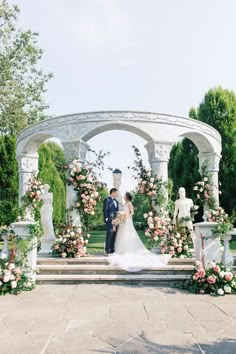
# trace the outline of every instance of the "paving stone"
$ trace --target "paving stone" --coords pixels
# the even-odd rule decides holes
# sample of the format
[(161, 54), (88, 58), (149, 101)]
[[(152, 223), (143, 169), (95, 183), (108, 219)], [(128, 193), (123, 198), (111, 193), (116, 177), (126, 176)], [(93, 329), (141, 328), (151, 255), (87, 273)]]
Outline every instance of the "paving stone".
[(99, 339), (103, 342), (110, 344), (111, 346), (115, 348), (119, 345), (127, 341), (137, 334), (137, 330), (117, 321), (112, 321), (97, 329), (92, 332), (92, 335)]
[(47, 334), (11, 334), (1, 337), (1, 341), (0, 345), (1, 347), (1, 354), (37, 354), (42, 353), (43, 350), (49, 339), (49, 335)]
[(27, 333), (32, 321), (32, 320), (22, 316), (22, 318), (21, 319), (17, 318), (8, 318), (6, 317), (3, 321), (4, 324), (7, 329), (8, 333), (12, 334), (23, 333)]
[(114, 353), (114, 348), (108, 344), (101, 341), (93, 337), (89, 334), (80, 333), (75, 336), (74, 334), (70, 333), (63, 336), (53, 336), (50, 341), (44, 353), (45, 354), (81, 354), (100, 353), (105, 354)]
[(201, 302), (201, 304), (197, 306), (195, 305), (186, 305), (188, 308), (188, 310), (196, 320), (200, 321), (202, 320), (215, 321), (219, 320), (219, 321), (228, 319), (227, 318), (227, 315), (222, 311), (211, 303), (205, 302)]
[(199, 348), (191, 334), (186, 333), (174, 333), (170, 332), (168, 333), (160, 333), (151, 335), (147, 334), (140, 336), (134, 338), (130, 341), (117, 348), (117, 354), (139, 354), (143, 353), (160, 354), (172, 354), (176, 353), (180, 354), (185, 353), (185, 354), (192, 353), (201, 353)]
[(63, 320), (58, 321), (58, 319), (52, 320), (47, 319), (45, 322), (45, 319), (39, 319), (31, 321), (30, 325), (28, 328), (28, 332), (31, 333), (38, 333), (57, 334), (63, 334), (65, 333), (67, 328), (69, 325), (69, 321)]

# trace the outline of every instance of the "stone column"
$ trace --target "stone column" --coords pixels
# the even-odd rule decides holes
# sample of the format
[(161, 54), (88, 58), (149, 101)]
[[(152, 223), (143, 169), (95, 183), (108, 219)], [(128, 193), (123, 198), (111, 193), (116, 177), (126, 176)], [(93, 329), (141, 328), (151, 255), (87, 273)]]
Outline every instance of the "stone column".
[(216, 204), (219, 205), (219, 185), (218, 180), (219, 164), (221, 156), (216, 153), (203, 153), (198, 155), (199, 159), (199, 172), (201, 173), (203, 164), (206, 164), (206, 172), (208, 172), (210, 176), (210, 181), (213, 185), (212, 190), (213, 195), (216, 201)]
[(168, 179), (168, 164), (172, 143), (168, 142), (159, 142), (151, 141), (145, 145), (146, 150), (147, 149), (149, 160), (152, 170), (153, 174), (161, 176), (163, 181), (167, 181)]
[(28, 184), (29, 181), (32, 176), (32, 172), (38, 172), (38, 155), (37, 153), (33, 155), (23, 154), (17, 156), (18, 165), (19, 181), (19, 207), (21, 207), (23, 202), (22, 199), (26, 192)]
[[(65, 158), (68, 165), (74, 160), (78, 160), (83, 164), (86, 160), (86, 154), (88, 150), (89, 146), (88, 144), (81, 140), (77, 140), (79, 141), (74, 141), (66, 142), (62, 143), (64, 150)], [(75, 209), (71, 210), (69, 210), (75, 206), (76, 194), (75, 190), (74, 192), (74, 187), (70, 185), (71, 186), (67, 185), (66, 192), (66, 208), (68, 211), (67, 218), (72, 221), (73, 224), (78, 224), (80, 223), (80, 219), (78, 214)]]

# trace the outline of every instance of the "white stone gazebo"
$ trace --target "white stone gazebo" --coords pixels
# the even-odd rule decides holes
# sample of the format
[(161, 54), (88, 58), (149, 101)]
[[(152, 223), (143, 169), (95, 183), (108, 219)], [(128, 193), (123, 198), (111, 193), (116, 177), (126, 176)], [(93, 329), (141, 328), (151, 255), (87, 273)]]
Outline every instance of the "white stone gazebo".
[[(197, 147), (199, 151), (199, 169), (207, 162), (207, 171), (210, 172), (211, 181), (214, 185), (213, 193), (217, 203), (219, 198), (218, 187), (218, 177), (219, 165), (221, 154), (221, 138), (219, 133), (215, 129), (208, 125), (197, 120), (171, 115), (155, 113), (126, 111), (110, 111), (108, 112), (92, 112), (67, 115), (48, 119), (30, 126), (22, 131), (17, 138), (17, 157), (19, 169), (19, 205), (22, 206), (22, 198), (26, 191), (29, 180), (34, 172), (38, 172), (38, 149), (40, 145), (50, 138), (57, 138), (60, 142), (64, 149), (65, 157), (68, 164), (75, 159), (85, 162), (87, 153), (89, 146), (89, 140), (100, 133), (111, 130), (125, 130), (136, 134), (146, 140), (145, 146), (148, 154), (150, 164), (154, 174), (161, 175), (164, 181), (168, 179), (168, 163), (172, 146), (176, 142), (181, 138), (185, 137), (191, 140)], [(195, 224), (195, 233), (196, 237), (195, 248), (196, 258), (201, 261), (204, 255), (205, 261), (213, 259), (221, 260), (220, 245), (220, 237), (213, 235), (212, 230), (215, 226), (214, 223), (202, 223)], [(73, 186), (67, 186), (67, 192), (66, 205), (67, 209), (73, 208), (76, 195)], [(23, 223), (15, 223), (16, 231), (20, 231)], [(36, 266), (36, 259), (30, 263), (33, 270)], [(76, 223), (76, 215), (72, 212), (72, 221)], [(223, 259), (228, 259), (227, 250), (227, 246)], [(230, 262), (224, 262), (226, 264), (232, 263), (230, 257)], [(27, 227), (23, 230), (27, 233)], [(24, 222), (28, 225), (31, 222)]]
[[(56, 117), (35, 124), (23, 130), (19, 135), (17, 141), (17, 157), (19, 169), (19, 206), (22, 202), (22, 198), (25, 193), (27, 187), (27, 183), (31, 176), (32, 172), (38, 170), (38, 147), (49, 138), (58, 138), (64, 149), (66, 159), (68, 163), (75, 159), (79, 159), (82, 163), (86, 158), (86, 154), (89, 147), (87, 142), (93, 137), (103, 132), (111, 130), (125, 130), (137, 134), (146, 140), (146, 147), (151, 167), (154, 173), (162, 176), (163, 180), (167, 180), (168, 176), (168, 163), (172, 145), (181, 137), (185, 137), (191, 140), (197, 147), (199, 151), (199, 169), (205, 161), (208, 161), (208, 170), (211, 174), (212, 181), (216, 187), (214, 191), (215, 197), (218, 201), (218, 179), (219, 163), (221, 155), (221, 138), (219, 133), (213, 128), (206, 124), (199, 121), (187, 118), (164, 114), (144, 112), (122, 111), (109, 111), (105, 112), (93, 112), (74, 114)], [(67, 208), (73, 205), (73, 187), (67, 186)]]

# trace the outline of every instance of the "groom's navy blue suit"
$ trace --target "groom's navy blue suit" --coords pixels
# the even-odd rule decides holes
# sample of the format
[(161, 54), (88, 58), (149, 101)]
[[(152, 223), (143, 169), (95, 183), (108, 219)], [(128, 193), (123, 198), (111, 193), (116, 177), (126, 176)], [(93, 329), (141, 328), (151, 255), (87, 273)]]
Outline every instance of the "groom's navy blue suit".
[(113, 229), (112, 220), (117, 216), (117, 212), (119, 208), (118, 202), (110, 196), (106, 201), (105, 203), (104, 212), (104, 217), (106, 224), (106, 231), (107, 229), (106, 240), (105, 249), (106, 253), (113, 253), (114, 251), (114, 246), (116, 234), (116, 231), (113, 231)]

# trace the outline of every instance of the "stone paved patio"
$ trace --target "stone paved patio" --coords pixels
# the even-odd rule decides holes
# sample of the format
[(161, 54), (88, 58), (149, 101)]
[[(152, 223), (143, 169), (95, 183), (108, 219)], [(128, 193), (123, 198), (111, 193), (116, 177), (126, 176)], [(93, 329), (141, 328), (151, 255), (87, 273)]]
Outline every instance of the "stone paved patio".
[(236, 296), (214, 297), (203, 295), (193, 295), (186, 292), (170, 288), (141, 287), (104, 285), (83, 285), (40, 285), (32, 292), (19, 295), (0, 297), (0, 354), (56, 354), (115, 353), (119, 354), (144, 353), (212, 353), (236, 354)]

